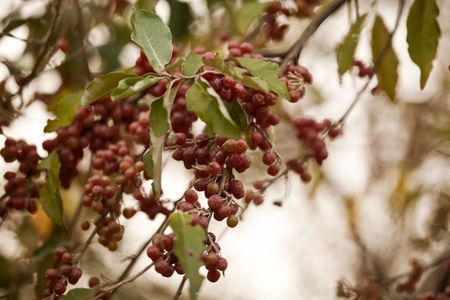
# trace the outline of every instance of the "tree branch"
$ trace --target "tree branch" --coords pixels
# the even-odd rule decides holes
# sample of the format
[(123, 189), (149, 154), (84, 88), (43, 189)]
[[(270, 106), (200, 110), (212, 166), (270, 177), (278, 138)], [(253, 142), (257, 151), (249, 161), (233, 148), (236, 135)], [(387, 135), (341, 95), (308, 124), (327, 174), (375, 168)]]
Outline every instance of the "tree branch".
[(305, 44), (308, 40), (316, 31), (320, 26), (326, 19), (340, 8), (343, 4), (350, 0), (334, 0), (326, 6), (320, 11), (317, 14), (311, 21), (302, 34), (291, 47), (288, 51), (281, 64), (280, 69), (280, 74), (284, 73), (289, 63), (293, 61), (298, 61), (301, 52)]
[(185, 275), (184, 275), (173, 298), (171, 299), (173, 300), (177, 300), (182, 295), (182, 291), (187, 280), (187, 276)]

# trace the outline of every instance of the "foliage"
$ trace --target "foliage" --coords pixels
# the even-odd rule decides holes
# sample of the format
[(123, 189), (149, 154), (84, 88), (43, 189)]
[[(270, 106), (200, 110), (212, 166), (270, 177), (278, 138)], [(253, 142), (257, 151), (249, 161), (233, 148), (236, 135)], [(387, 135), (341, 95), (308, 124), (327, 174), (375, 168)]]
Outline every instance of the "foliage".
[[(321, 174), (313, 183), (311, 196), (327, 179), (320, 167), (329, 156), (327, 144), (341, 135), (348, 116), (370, 86), (373, 94), (380, 89), (392, 103), (399, 100), (397, 92), (399, 61), (393, 40), (404, 14), (404, 1), (399, 1), (399, 11), (395, 20), (386, 23), (384, 14), (373, 5), (361, 14), (357, 1), (296, 1), (287, 6), (284, 2), (231, 1), (209, 0), (207, 4), (209, 23), (196, 14), (195, 3), (175, 0), (168, 0), (169, 15), (167, 24), (154, 12), (157, 1), (138, 1), (134, 4), (118, 0), (103, 2), (54, 0), (41, 17), (25, 19), (13, 12), (3, 20), (1, 37), (14, 37), (14, 29), (26, 25), (30, 30), (24, 53), (34, 58), (30, 69), (12, 61), (3, 63), (16, 82), (16, 91), (1, 83), (0, 125), (4, 130), (30, 106), (23, 99), (28, 86), (53, 63), (52, 56), (63, 53), (64, 61), (53, 67), (61, 76), (63, 83), (53, 95), (33, 95), (33, 101), (40, 101), (54, 115), (43, 130), (54, 135), (42, 143), (44, 157), (35, 145), (8, 136), (0, 153), (6, 163), (16, 163), (18, 170), (4, 172), (5, 188), (0, 200), (0, 225), (17, 223), (24, 228), (30, 214), (45, 213), (55, 226), (52, 234), (27, 250), (35, 255), (30, 259), (28, 276), (13, 272), (0, 274), (0, 284), (11, 296), (28, 283), (23, 278), (37, 273), (36, 299), (111, 299), (122, 286), (134, 281), (152, 268), (164, 277), (183, 275), (174, 299), (181, 296), (185, 281), (189, 282), (189, 299), (196, 299), (204, 282), (204, 270), (209, 283), (218, 281), (229, 265), (209, 224), (224, 221), (229, 229), (236, 227), (249, 207), (261, 205), (275, 183), (292, 174), (306, 184), (312, 180), (311, 174)], [(320, 121), (305, 115), (294, 115), (290, 112), (305, 95), (313, 81), (313, 75), (297, 60), (307, 41), (325, 21), (344, 5), (355, 6), (355, 15), (349, 14), (351, 26), (335, 48), (338, 77), (353, 76), (354, 70), (365, 83), (341, 117), (335, 121), (325, 118)], [(99, 273), (91, 274), (87, 287), (74, 287), (86, 273), (84, 257), (94, 240), (110, 252), (118, 250), (127, 228), (124, 219), (131, 219), (137, 214), (145, 216), (153, 222), (161, 222), (159, 227), (138, 251), (129, 255), (126, 268), (114, 279), (107, 279)], [(432, 71), (442, 31), (438, 22), (439, 8), (435, 0), (414, 0), (406, 21), (408, 52), (412, 61), (420, 68), (420, 88), (424, 89)], [(179, 170), (188, 170), (192, 181), (180, 199), (169, 199), (163, 189), (163, 179), (169, 176), (164, 168), (166, 160), (177, 160)], [(338, 295), (350, 299), (381, 299), (383, 281), (371, 281), (363, 288), (338, 281)], [(394, 188), (391, 203), (402, 206), (402, 212), (423, 194), (422, 188), (408, 190), (405, 180), (414, 167), (402, 165), (404, 171)], [(358, 231), (357, 198), (345, 197), (345, 213), (352, 237), (365, 255), (366, 250)], [(283, 40), (293, 18), (309, 23), (286, 52), (271, 51), (271, 45)], [(413, 260), (409, 277), (398, 285), (397, 292), (413, 292), (426, 268)], [(277, 151), (276, 127), (287, 127), (297, 138), (289, 141), (289, 147), (300, 151), (286, 155)], [(119, 54), (132, 42), (141, 51), (134, 65), (120, 68)], [(85, 34), (105, 26), (111, 38), (97, 48)], [(132, 272), (136, 262), (145, 250), (152, 263), (138, 273)], [(430, 235), (434, 240), (449, 228), (440, 220), (430, 227)], [(358, 59), (358, 47), (372, 48), (372, 59), (369, 64)], [(448, 205), (440, 203), (433, 220), (448, 219)], [(78, 197), (65, 198), (66, 190), (81, 185)], [(0, 269), (10, 270), (12, 262), (0, 255)], [(266, 177), (254, 180), (251, 169), (261, 174), (261, 165), (266, 169)], [(100, 72), (92, 72), (95, 58), (101, 63)], [(362, 38), (367, 30), (371, 33), (368, 42)], [(88, 237), (80, 234), (79, 229), (90, 232)], [(281, 207), (283, 199), (273, 203)], [(83, 160), (90, 166), (83, 170)], [(68, 207), (77, 207), (74, 214)], [(392, 30), (385, 24), (395, 24)], [(124, 198), (131, 198), (132, 206)]]

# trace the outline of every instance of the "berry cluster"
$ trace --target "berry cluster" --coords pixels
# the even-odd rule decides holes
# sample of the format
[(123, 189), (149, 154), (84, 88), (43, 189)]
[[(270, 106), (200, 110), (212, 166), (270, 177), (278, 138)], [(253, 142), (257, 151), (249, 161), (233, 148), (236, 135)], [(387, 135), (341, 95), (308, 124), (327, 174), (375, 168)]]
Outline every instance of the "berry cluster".
[(57, 131), (57, 136), (53, 139), (44, 141), (43, 146), (48, 152), (57, 151), (61, 164), (60, 178), (62, 187), (68, 188), (72, 180), (78, 174), (77, 165), (83, 157), (83, 149), (89, 146), (89, 150), (94, 151), (107, 148), (110, 143), (116, 143), (120, 137), (120, 129), (122, 124), (127, 129), (130, 123), (136, 120), (138, 113), (142, 108), (141, 106), (136, 106), (129, 102), (114, 102), (109, 99), (104, 99), (98, 101), (93, 104), (92, 108), (83, 107), (77, 111), (72, 122), (69, 126), (61, 128)]
[(416, 299), (419, 300), (448, 300), (448, 299), (450, 296), (450, 287), (447, 286), (447, 287), (443, 293), (429, 292), (418, 295)]
[(36, 200), (39, 196), (39, 185), (36, 183), (28, 180), (25, 176), (18, 173), (11, 172), (7, 172), (3, 175), (6, 180), (5, 189), (5, 206), (0, 206), (0, 218), (5, 218), (7, 214), (8, 209), (24, 210), (25, 209), (30, 213), (35, 213), (37, 210), (37, 205)]
[(144, 52), (141, 49), (140, 54), (135, 63), (135, 73), (138, 77), (147, 73), (154, 72), (154, 70), (148, 61), (148, 60)]
[(311, 176), (306, 168), (306, 162), (303, 162), (301, 159), (300, 161), (297, 159), (291, 159), (286, 162), (287, 167), (291, 170), (298, 174), (303, 182), (307, 183), (311, 181)]
[(160, 274), (165, 277), (171, 277), (175, 271), (179, 274), (184, 274), (184, 271), (178, 259), (172, 252), (173, 247), (175, 242), (175, 234), (157, 234), (154, 238), (151, 245), (147, 248), (147, 255), (155, 264), (155, 270)]
[(294, 6), (288, 7), (283, 5), (282, 1), (276, 0), (268, 3), (265, 10), (266, 12), (266, 21), (264, 25), (264, 30), (267, 36), (271, 39), (278, 41), (282, 40), (289, 26), (286, 24), (280, 24), (280, 16), (289, 17), (295, 15), (299, 17), (310, 17), (314, 14), (314, 10), (316, 6), (320, 4), (320, 0), (294, 0)]
[(104, 174), (110, 176), (115, 174), (115, 182), (119, 185), (124, 193), (132, 194), (135, 189), (140, 187), (142, 183), (141, 181), (140, 174), (144, 169), (144, 165), (142, 161), (136, 161), (130, 154), (129, 147), (125, 141), (119, 141), (118, 143), (109, 145), (108, 149), (96, 151), (92, 164), (93, 168), (98, 170), (102, 170)]
[(204, 265), (208, 271), (207, 274), (207, 278), (210, 282), (214, 282), (218, 281), (221, 275), (220, 276), (220, 271), (223, 272), (227, 269), (228, 265), (228, 263), (226, 259), (220, 256), (215, 252), (213, 247), (211, 251), (204, 253), (201, 255), (201, 259)]
[(299, 101), (303, 97), (305, 93), (305, 84), (312, 84), (313, 78), (311, 74), (306, 67), (302, 66), (296, 66), (291, 64), (287, 66), (287, 67), (283, 77), (282, 78), (285, 82), (289, 92), (290, 98), (289, 100), (294, 103)]
[[(262, 193), (253, 191), (254, 190), (248, 190), (245, 195), (244, 200), (246, 204), (254, 203), (256, 205), (261, 205), (264, 201), (264, 197), (263, 199)], [(256, 189), (263, 190), (263, 185), (260, 184), (260, 182), (257, 182), (254, 186)]]
[[(234, 202), (233, 198), (240, 199), (244, 197), (245, 193), (242, 182), (232, 177), (232, 171), (233, 169), (240, 173), (243, 172), (250, 167), (251, 159), (246, 153), (248, 147), (246, 143), (243, 139), (229, 139), (218, 136), (213, 140), (209, 138), (206, 134), (199, 134), (194, 138), (193, 143), (186, 143), (179, 146), (173, 153), (174, 160), (182, 160), (187, 168), (194, 168), (195, 179), (193, 187), (196, 191), (203, 192), (208, 199), (208, 205), (212, 214), (216, 220), (220, 221), (226, 218), (231, 228), (237, 225), (237, 219), (235, 214), (238, 210), (238, 206)], [(187, 190), (183, 200), (179, 202), (177, 208), (182, 211), (191, 213), (193, 217), (193, 223), (198, 224), (206, 228), (208, 223), (206, 218), (201, 213), (201, 207), (198, 201), (198, 194), (193, 190)], [(213, 151), (212, 147), (213, 145), (217, 146)], [(225, 170), (229, 175), (224, 175)]]
[(93, 175), (93, 176), (89, 178), (86, 184), (85, 183), (84, 195), (82, 199), (82, 204), (86, 207), (90, 207), (97, 213), (102, 216), (106, 214), (111, 211), (116, 213), (120, 213), (120, 203), (116, 200), (117, 198), (118, 188), (114, 182), (112, 181), (110, 177), (97, 175)]
[[(170, 121), (173, 132), (178, 133), (182, 133), (185, 135), (190, 136), (191, 127), (193, 122), (194, 122), (199, 118), (196, 114), (187, 110), (185, 96), (188, 89), (189, 85), (185, 84), (181, 84), (178, 89), (172, 107), (170, 114)], [(182, 141), (183, 139), (181, 134), (177, 140), (177, 144), (183, 144)]]
[(319, 165), (321, 165), (324, 159), (328, 158), (328, 152), (326, 148), (326, 145), (322, 138), (326, 131), (330, 138), (334, 138), (341, 134), (341, 130), (331, 121), (328, 119), (326, 119), (322, 122), (318, 122), (311, 118), (303, 117), (299, 117), (292, 121), (297, 130), (297, 138), (301, 140), (304, 144), (308, 151), (308, 155), (314, 158)]
[[(170, 214), (170, 210), (163, 206), (161, 202), (157, 201), (152, 194), (146, 194), (140, 189), (135, 189), (133, 192), (133, 196), (138, 202), (140, 211), (146, 213), (149, 218), (153, 220), (158, 214), (168, 215)], [(130, 215), (133, 214), (133, 209), (125, 208), (123, 212), (124, 217), (129, 218)]]
[(414, 293), (416, 284), (420, 279), (423, 273), (423, 268), (420, 264), (417, 259), (412, 259), (411, 262), (410, 260), (411, 270), (405, 282), (399, 283), (396, 287), (397, 292)]
[(35, 175), (38, 171), (37, 169), (40, 158), (37, 152), (35, 145), (31, 145), (22, 140), (17, 141), (8, 137), (5, 142), (5, 146), (0, 150), (0, 154), (6, 162), (13, 162), (17, 160), (20, 164), (19, 171), (26, 176)]
[(65, 293), (68, 284), (76, 284), (82, 276), (82, 272), (80, 268), (77, 267), (74, 260), (74, 256), (63, 247), (57, 247), (55, 253), (56, 267), (48, 269), (45, 274), (45, 278), (47, 279), (47, 286), (43, 293), (43, 297), (47, 298), (55, 299), (59, 299), (59, 297)]
[(6, 181), (4, 188), (5, 188), (5, 193), (0, 201), (5, 200), (4, 203), (0, 202), (0, 219), (6, 218), (9, 209), (22, 210), (26, 210), (31, 213), (35, 213), (37, 210), (37, 205), (36, 200), (39, 196), (39, 187), (38, 183), (34, 182), (33, 177), (39, 176), (38, 166), (40, 159), (35, 146), (28, 144), (22, 140), (17, 141), (8, 137), (5, 142), (5, 146), (0, 150), (0, 154), (6, 162), (10, 162), (19, 161), (19, 168), (18, 172), (6, 172), (3, 176)]
[(105, 247), (110, 251), (116, 251), (118, 247), (118, 242), (122, 240), (124, 231), (124, 226), (118, 223), (117, 219), (111, 217), (107, 217), (99, 220), (96, 225), (98, 229), (98, 233), (99, 237), (98, 239), (99, 243)]
[[(274, 105), (277, 101), (277, 96), (272, 93), (265, 93), (246, 87), (227, 76), (220, 75), (215, 73), (205, 73), (203, 76), (217, 93), (223, 101), (238, 101), (242, 106), (248, 116), (249, 121), (253, 122), (262, 128), (265, 129), (271, 126), (277, 125), (280, 121), (278, 116), (271, 112), (270, 113), (269, 107)], [(229, 49), (236, 49), (234, 44), (230, 44)], [(204, 57), (209, 57), (206, 52)]]
[(271, 151), (267, 151), (263, 153), (263, 155), (262, 160), (264, 164), (268, 166), (267, 171), (268, 174), (272, 176), (276, 176), (279, 172), (280, 170), (279, 166), (280, 162), (280, 160), (276, 153), (275, 153)]
[(150, 140), (150, 136), (149, 134), (151, 122), (150, 123), (149, 111), (145, 110), (139, 113), (137, 118), (138, 119), (129, 124), (128, 131), (135, 137), (136, 143), (146, 146), (149, 144)]
[(374, 74), (375, 70), (374, 70), (373, 66), (368, 65), (364, 64), (361, 60), (354, 60), (353, 63), (353, 65), (357, 67), (358, 71), (358, 76), (362, 78), (368, 76), (366, 77), (371, 78)]

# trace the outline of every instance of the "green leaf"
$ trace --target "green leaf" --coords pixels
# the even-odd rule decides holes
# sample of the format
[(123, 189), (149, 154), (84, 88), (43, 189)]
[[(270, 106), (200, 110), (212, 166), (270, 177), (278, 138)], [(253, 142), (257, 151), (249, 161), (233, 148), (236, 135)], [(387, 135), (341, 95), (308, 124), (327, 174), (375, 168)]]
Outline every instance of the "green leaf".
[[(153, 195), (156, 201), (159, 201), (161, 194), (162, 188), (161, 184), (162, 174), (162, 157), (164, 146), (165, 136), (157, 137), (152, 135), (151, 145), (149, 150), (152, 158), (151, 162), (152, 166), (152, 189)], [(145, 167), (145, 161), (144, 163), (144, 169)]]
[(175, 0), (167, 0), (170, 7), (170, 13), (169, 26), (174, 38), (174, 40), (178, 41), (182, 41), (188, 37), (190, 32), (189, 26), (193, 20), (193, 18), (190, 7), (188, 3)]
[(155, 11), (155, 7), (158, 1), (159, 0), (137, 0), (136, 4), (135, 5), (136, 9), (142, 9), (150, 11)]
[(244, 3), (235, 16), (236, 27), (240, 34), (244, 34), (252, 22), (261, 15), (264, 9), (267, 5), (267, 3), (257, 2), (250, 2), (248, 3)]
[(153, 156), (151, 151), (150, 149), (146, 151), (143, 156), (144, 167), (144, 171), (147, 177), (151, 179), (152, 177), (153, 179), (153, 168), (154, 170)]
[(242, 84), (247, 87), (252, 88), (265, 93), (269, 92), (270, 88), (268, 84), (263, 80), (261, 78), (245, 75), (247, 72), (247, 70), (237, 67), (219, 58), (215, 58), (211, 60), (204, 60), (205, 65), (211, 66), (218, 71), (224, 74), (229, 76)]
[(266, 81), (258, 77), (247, 76), (243, 76), (241, 80), (240, 81), (243, 85), (248, 87), (251, 88), (267, 93), (270, 91), (270, 87)]
[(60, 193), (60, 187), (59, 174), (61, 165), (57, 154), (53, 152), (47, 158), (43, 159), (39, 166), (39, 169), (47, 171), (46, 181), (40, 190), (40, 201), (42, 205), (43, 209), (50, 218), (54, 223), (60, 226), (64, 226), (63, 211), (63, 205)]
[(196, 299), (204, 277), (199, 274), (199, 269), (202, 265), (200, 257), (205, 248), (204, 243), (203, 243), (206, 238), (204, 230), (199, 225), (193, 226), (191, 224), (192, 216), (178, 212), (172, 215), (170, 221), (170, 225), (176, 237), (174, 248), (175, 253), (178, 258), (189, 281), (190, 285), (189, 289), (190, 299)]
[(385, 92), (390, 99), (394, 102), (396, 93), (396, 86), (398, 79), (398, 75), (397, 71), (398, 65), (398, 59), (391, 45), (389, 32), (380, 16), (377, 16), (372, 31), (372, 53), (375, 64), (378, 64), (376, 68), (376, 73), (378, 81), (378, 87)]
[(168, 112), (164, 106), (164, 98), (160, 98), (152, 103), (150, 112), (151, 128), (152, 134), (158, 137), (164, 136), (170, 129), (169, 121), (168, 116)]
[(75, 93), (67, 95), (57, 101), (53, 112), (57, 118), (52, 120), (48, 120), (45, 129), (44, 127), (44, 132), (51, 132), (56, 130), (60, 128), (71, 124), (73, 117), (77, 110), (80, 106), (80, 100), (83, 94), (82, 92), (78, 92), (80, 93)]
[(154, 85), (160, 81), (163, 77), (154, 77), (153, 75), (149, 75), (145, 77), (138, 76), (126, 78), (121, 80), (111, 94), (111, 100), (120, 100), (133, 95), (137, 94)]
[(178, 57), (171, 63), (167, 65), (166, 66), (166, 71), (168, 72), (172, 72), (182, 65), (184, 62), (184, 58), (180, 57)]
[(439, 9), (435, 0), (415, 0), (410, 9), (407, 20), (407, 38), (409, 55), (413, 61), (421, 70), (420, 85), (422, 90), (425, 86), (432, 68), (432, 64), (436, 54), (441, 31), (437, 18), (439, 14)]
[(191, 76), (195, 75), (204, 64), (203, 63), (202, 56), (197, 54), (189, 53), (186, 57), (184, 62), (182, 65), (182, 74), (185, 76)]
[(353, 63), (355, 51), (359, 40), (359, 36), (361, 31), (362, 26), (366, 20), (367, 14), (364, 14), (357, 19), (352, 25), (350, 29), (342, 42), (340, 42), (336, 48), (336, 52), (338, 67), (338, 73), (340, 77), (347, 71), (351, 70)]
[(241, 105), (238, 101), (225, 101), (223, 102), (230, 116), (234, 122), (238, 127), (242, 133), (246, 133), (248, 130), (248, 121), (247, 116), (245, 111)]
[(92, 289), (84, 288), (76, 288), (71, 290), (66, 294), (67, 295), (62, 296), (61, 300), (90, 300), (94, 297), (95, 293), (96, 292)]
[(134, 74), (128, 70), (121, 71), (117, 71), (109, 73), (99, 76), (92, 81), (87, 87), (81, 99), (81, 105), (87, 105), (96, 101), (102, 98), (109, 96), (113, 90), (117, 87), (118, 83), (125, 78), (134, 77)]
[(172, 54), (172, 36), (170, 30), (164, 22), (160, 18), (160, 17), (153, 13), (145, 10), (138, 10), (133, 13), (131, 20), (133, 30), (131, 35), (131, 39), (142, 48), (147, 57), (150, 64), (156, 72), (161, 72), (166, 64), (170, 61)]
[(288, 99), (289, 95), (287, 88), (284, 82), (280, 79), (278, 75), (280, 70), (278, 64), (262, 59), (240, 57), (236, 60), (245, 68), (255, 77), (259, 78), (265, 81), (269, 86), (272, 91), (282, 97)]
[(204, 82), (199, 79), (198, 78), (188, 90), (186, 94), (186, 102), (188, 110), (196, 113), (202, 121), (206, 123), (216, 134), (234, 138), (240, 137), (240, 132), (238, 128), (224, 116), (220, 109), (217, 99), (208, 93), (207, 89), (209, 86)]

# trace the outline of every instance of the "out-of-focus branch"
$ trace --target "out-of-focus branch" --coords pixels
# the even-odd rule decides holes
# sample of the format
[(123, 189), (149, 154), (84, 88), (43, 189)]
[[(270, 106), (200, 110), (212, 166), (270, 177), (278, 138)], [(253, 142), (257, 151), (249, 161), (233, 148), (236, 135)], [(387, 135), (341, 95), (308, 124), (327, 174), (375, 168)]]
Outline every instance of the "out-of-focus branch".
[(151, 263), (151, 264), (147, 266), (142, 270), (136, 274), (130, 277), (118, 282), (115, 284), (109, 287), (104, 289), (101, 293), (97, 295), (94, 299), (100, 299), (105, 295), (107, 295), (114, 291), (118, 289), (122, 286), (126, 284), (131, 283), (144, 274), (150, 269), (153, 267), (154, 263)]
[(185, 275), (184, 275), (181, 282), (180, 283), (175, 294), (173, 298), (173, 300), (178, 300), (181, 295), (182, 295), (182, 291), (187, 280), (187, 276)]
[[(405, 0), (399, 0), (399, 7), (398, 11), (395, 25), (392, 31), (389, 35), (388, 40), (385, 45), (381, 53), (374, 59), (374, 63), (373, 68), (375, 74), (377, 69), (378, 69), (385, 57), (387, 53), (392, 46), (392, 40), (398, 28), (401, 16), (403, 12), (404, 8)], [(368, 87), (370, 83), (373, 76), (373, 74), (369, 79), (364, 85), (357, 93), (354, 99), (350, 105), (339, 120), (338, 119), (338, 124), (341, 125), (343, 124), (345, 120), (356, 105), (360, 100), (365, 91)]]
[(320, 26), (326, 19), (340, 8), (343, 4), (350, 0), (333, 0), (320, 11), (316, 15), (305, 29), (301, 35), (295, 42), (288, 51), (286, 55), (281, 63), (280, 70), (280, 74), (284, 73), (289, 63), (293, 61), (297, 61), (303, 48), (305, 44), (308, 40), (316, 31)]
[(79, 0), (74, 0), (74, 5), (76, 10), (77, 18), (77, 27), (79, 38), (79, 42), (81, 46), (81, 55), (84, 71), (87, 78), (90, 82), (93, 78), (89, 68), (88, 61), (87, 52), (85, 46), (84, 47), (85, 33), (84, 24), (82, 12)]

